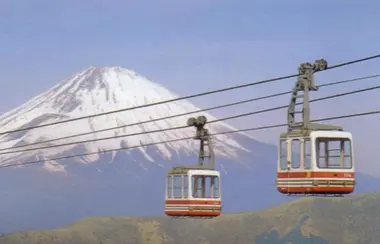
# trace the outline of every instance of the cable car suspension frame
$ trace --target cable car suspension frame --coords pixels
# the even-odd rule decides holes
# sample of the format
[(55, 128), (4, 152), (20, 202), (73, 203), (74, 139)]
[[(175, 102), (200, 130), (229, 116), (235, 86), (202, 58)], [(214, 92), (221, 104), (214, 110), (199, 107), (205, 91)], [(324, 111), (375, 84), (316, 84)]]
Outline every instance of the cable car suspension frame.
[[(325, 169), (322, 169), (317, 166), (316, 158), (319, 157), (319, 152), (310, 151), (311, 162), (312, 166), (308, 169), (300, 170), (293, 168), (292, 163), (291, 146), (294, 140), (300, 140), (302, 146), (300, 146), (300, 164), (304, 163), (306, 157), (304, 142), (311, 141), (319, 151), (320, 147), (316, 140), (324, 138), (326, 158), (329, 158), (328, 153), (328, 142), (334, 140), (347, 140), (351, 143), (351, 134), (348, 132), (343, 132), (342, 126), (315, 123), (310, 121), (310, 91), (318, 91), (318, 88), (314, 81), (314, 73), (327, 69), (328, 64), (324, 59), (320, 59), (312, 63), (303, 63), (298, 67), (299, 75), (293, 88), (287, 114), (288, 127), (286, 132), (280, 134), (279, 157), (279, 168), (277, 176), (277, 187), (280, 192), (292, 196), (343, 196), (343, 194), (348, 194), (352, 192), (355, 184), (354, 173), (354, 162), (350, 143), (350, 155), (351, 169), (342, 167), (339, 173), (329, 172)], [(286, 157), (286, 169), (280, 169), (281, 157)], [(296, 121), (296, 114), (301, 114), (302, 117), (300, 122)], [(302, 104), (302, 111), (296, 111), (296, 105)], [(342, 187), (346, 192), (339, 190), (330, 190), (336, 187)], [(281, 149), (283, 141), (286, 141), (286, 149)], [(287, 151), (287, 156), (282, 156), (282, 150)], [(316, 179), (323, 175), (327, 180)], [(315, 133), (324, 133), (324, 136), (318, 135)], [(327, 192), (323, 192), (322, 188), (327, 190)], [(298, 180), (305, 183), (297, 183)], [(327, 177), (326, 174), (332, 174)], [(349, 179), (341, 179), (345, 177)]]
[[(314, 73), (325, 70), (328, 64), (324, 59), (315, 60), (314, 64), (304, 63), (299, 66), (299, 75), (295, 84), (292, 91), (289, 108), (288, 109), (288, 134), (293, 132), (302, 134), (307, 133), (311, 131), (324, 130), (336, 130), (341, 131), (344, 129), (339, 126), (322, 124), (314, 123), (310, 122), (310, 96), (309, 91), (318, 91), (319, 88), (315, 85), (314, 80)], [(303, 101), (302, 111), (296, 111), (297, 99), (301, 97)], [(300, 122), (295, 121), (297, 113), (302, 113), (302, 121)], [(304, 92), (299, 95), (298, 92)]]
[[(202, 169), (215, 170), (215, 156), (211, 140), (208, 129), (204, 128), (207, 122), (207, 118), (204, 116), (199, 116), (198, 118), (192, 117), (188, 119), (187, 124), (188, 126), (192, 126), (196, 127), (196, 134), (193, 139), (200, 141), (200, 145), (198, 157), (198, 165), (178, 166), (173, 168), (170, 172), (174, 174), (179, 174), (183, 173), (186, 174), (188, 170), (193, 169)], [(207, 151), (206, 152), (205, 147), (207, 147)], [(208, 155), (206, 154), (208, 150)]]
[[(199, 116), (196, 118), (193, 117), (188, 119), (187, 124), (188, 126), (192, 126), (196, 128), (196, 133), (193, 139), (201, 141), (200, 142), (198, 157), (198, 163), (195, 165), (183, 165), (174, 167), (168, 172), (168, 176), (175, 175), (180, 175), (184, 176), (186, 175), (191, 178), (195, 177), (195, 181), (189, 180), (189, 196), (180, 199), (171, 206), (172, 199), (166, 199), (166, 214), (174, 218), (213, 218), (220, 215), (222, 209), (221, 202), (221, 193), (219, 192), (218, 196), (214, 196), (214, 191), (210, 197), (206, 197), (206, 177), (211, 177), (211, 187), (213, 190), (215, 186), (220, 191), (219, 181), (220, 173), (215, 170), (215, 156), (212, 143), (212, 139), (208, 130), (204, 127), (207, 123), (207, 118), (204, 116)], [(186, 209), (181, 213), (172, 212), (171, 208), (178, 207), (176, 204), (182, 204), (182, 209), (184, 204)], [(218, 183), (215, 183), (215, 177), (218, 177)], [(198, 193), (198, 189), (201, 189), (200, 197)]]

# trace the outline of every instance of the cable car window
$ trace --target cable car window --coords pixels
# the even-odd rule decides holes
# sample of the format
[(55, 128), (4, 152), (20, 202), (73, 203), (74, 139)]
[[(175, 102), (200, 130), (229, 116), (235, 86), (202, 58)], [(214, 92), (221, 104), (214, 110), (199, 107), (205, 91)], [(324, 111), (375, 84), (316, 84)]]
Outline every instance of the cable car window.
[(167, 198), (171, 198), (173, 197), (172, 194), (172, 186), (173, 188), (172, 181), (172, 176), (168, 176), (167, 179)]
[(201, 176), (195, 175), (193, 176), (192, 177), (192, 187), (191, 185), (192, 191), (192, 195), (194, 198), (201, 197), (201, 187), (200, 189), (201, 183)]
[(220, 196), (220, 190), (219, 177), (215, 176), (212, 178), (213, 188), (212, 186), (213, 190), (213, 198), (219, 198)]
[(211, 187), (212, 187), (211, 180), (212, 182), (212, 177), (210, 176), (206, 176), (205, 178), (204, 176), (205, 182), (205, 188), (204, 193), (205, 191), (205, 196), (206, 198), (210, 198), (212, 193), (213, 193)]
[(327, 167), (330, 168), (342, 168), (342, 164), (340, 164), (344, 161), (342, 161), (341, 152), (341, 141), (339, 140), (328, 141), (328, 156)]
[(301, 162), (300, 158), (301, 141), (298, 139), (293, 139), (291, 143), (291, 167), (294, 168), (300, 168)]
[(311, 144), (310, 140), (305, 140), (304, 143), (304, 168), (307, 169), (311, 169)]
[(343, 143), (344, 143), (343, 148), (343, 156), (344, 154), (343, 167), (346, 169), (348, 169), (352, 168), (352, 150), (351, 141), (349, 140), (344, 140)]
[(286, 155), (287, 151), (287, 144), (286, 140), (280, 140), (280, 149), (279, 147), (280, 153), (279, 152), (280, 160), (280, 164), (279, 166), (281, 170), (286, 170), (287, 168), (287, 158), (286, 160), (287, 153)]
[(218, 198), (220, 194), (219, 191), (219, 180), (217, 176), (211, 176), (195, 175), (193, 176), (192, 177), (192, 181), (193, 197), (196, 198)]
[(316, 140), (317, 156), (318, 167), (321, 168), (326, 168), (327, 166), (326, 161), (327, 163), (327, 160), (325, 152), (325, 141)]
[(173, 198), (182, 198), (182, 175), (177, 175), (173, 176), (173, 190), (174, 188), (173, 194)]
[(344, 169), (352, 168), (352, 164), (351, 159), (352, 161), (351, 153), (352, 155), (351, 147), (351, 143), (349, 139), (345, 138), (339, 139), (341, 138), (318, 138), (316, 141), (317, 152), (318, 162), (318, 167), (321, 168)]
[(189, 176), (185, 175), (183, 177), (183, 196), (184, 198), (188, 198), (189, 194), (188, 195), (189, 191), (189, 186), (188, 177)]

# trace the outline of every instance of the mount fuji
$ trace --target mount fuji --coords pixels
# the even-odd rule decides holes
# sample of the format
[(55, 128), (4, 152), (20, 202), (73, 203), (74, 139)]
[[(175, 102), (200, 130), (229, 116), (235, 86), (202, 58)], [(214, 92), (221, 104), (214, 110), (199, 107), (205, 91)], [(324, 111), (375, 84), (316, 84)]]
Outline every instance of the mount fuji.
[[(152, 82), (132, 71), (117, 67), (95, 68), (90, 67), (29, 101), (23, 105), (5, 114), (0, 117), (0, 127), (5, 131), (34, 126), (82, 116), (148, 104), (179, 97), (160, 85)], [(151, 120), (199, 110), (189, 102), (181, 100), (176, 102), (147, 107), (142, 109), (131, 110), (37, 129), (0, 136), (0, 143), (3, 149), (83, 133), (106, 129), (112, 127), (125, 126)], [(195, 133), (192, 127), (179, 130), (175, 130), (99, 141), (79, 145), (75, 144), (68, 146), (8, 154), (2, 154), (17, 149), (3, 150), (0, 154), (0, 164), (11, 164), (16, 161), (25, 161), (35, 159), (47, 159), (72, 154), (72, 150), (82, 153), (95, 152), (156, 142), (160, 142), (193, 136)], [(187, 119), (198, 114), (191, 115), (168, 119), (97, 133), (49, 143), (38, 144), (35, 148), (104, 137), (111, 137), (125, 134), (146, 132), (156, 130), (172, 128), (186, 125)], [(191, 140), (184, 140), (173, 143), (159, 144), (152, 149), (163, 159), (170, 159), (174, 156), (178, 156), (180, 151), (187, 154), (195, 153), (198, 149), (198, 145)], [(219, 135), (215, 137), (215, 155), (233, 159), (238, 158), (238, 152), (250, 152), (245, 147), (226, 135)], [(232, 127), (220, 121), (209, 126), (210, 132), (218, 132), (236, 130)], [(43, 163), (45, 169), (55, 171), (65, 171), (65, 167), (54, 160)], [(90, 156), (73, 159), (75, 161), (87, 164), (99, 161), (99, 155), (95, 154)], [(157, 160), (147, 153), (146, 148), (140, 147), (135, 150), (140, 152), (146, 160), (154, 164)], [(112, 163), (117, 153), (112, 153), (108, 162)], [(201, 113), (211, 120), (217, 119), (209, 114)], [(122, 154), (129, 154), (130, 159), (131, 152), (123, 150)], [(141, 167), (145, 168), (143, 162), (139, 162)], [(239, 133), (249, 138), (247, 134)]]
[[(199, 113), (101, 132), (73, 138), (44, 143), (43, 141), (161, 118), (201, 110), (188, 101), (182, 100), (159, 105), (39, 128), (7, 134), (0, 136), (0, 165), (18, 164), (41, 159), (43, 163), (23, 167), (5, 168), (0, 169), (1, 198), (0, 205), (0, 232), (59, 227), (87, 216), (118, 215), (162, 215), (164, 200), (165, 176), (168, 169), (175, 165), (184, 164), (193, 164), (197, 162), (198, 142), (193, 140), (185, 140), (107, 153), (101, 153), (106, 150), (135, 146), (193, 136), (196, 130), (189, 128), (91, 142), (8, 154), (3, 153), (24, 149), (56, 145), (71, 142), (184, 126), (188, 118), (204, 114), (210, 120), (217, 119), (209, 113)], [(33, 98), (24, 104), (0, 116), (0, 132), (35, 126), (73, 118), (173, 99), (179, 97), (164, 87), (132, 71), (118, 67), (91, 67), (76, 74), (45, 92)], [(226, 212), (245, 211), (266, 208), (290, 199), (277, 193), (275, 186), (276, 157), (277, 151), (276, 146), (260, 142), (245, 133), (214, 136), (214, 143), (217, 167), (222, 173), (224, 208)], [(380, 180), (359, 174), (358, 192), (379, 190)], [(236, 130), (225, 122), (216, 122), (207, 126), (211, 133)], [(65, 160), (48, 160), (58, 157), (91, 152), (100, 153)], [(40, 143), (33, 146), (24, 146), (32, 143)]]

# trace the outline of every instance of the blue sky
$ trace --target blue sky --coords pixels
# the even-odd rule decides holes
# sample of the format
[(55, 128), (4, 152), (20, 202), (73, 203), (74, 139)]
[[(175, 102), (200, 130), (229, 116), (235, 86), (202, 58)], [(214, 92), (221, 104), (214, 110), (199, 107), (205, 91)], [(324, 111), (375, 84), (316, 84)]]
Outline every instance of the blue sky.
[[(47, 0), (0, 0), (0, 82), (2, 89), (0, 99), (0, 113), (10, 110), (76, 72), (89, 66), (121, 66), (135, 71), (181, 95), (185, 95), (294, 73), (300, 63), (322, 58), (333, 64), (380, 53), (380, 19), (378, 12), (380, 5), (378, 1), (355, 1), (351, 0), (321, 1), (307, 1), (197, 0), (190, 1), (174, 0), (137, 1), (123, 0), (76, 0), (55, 1)], [(370, 172), (372, 167), (380, 167), (372, 162), (380, 153), (373, 139), (380, 134), (376, 125), (379, 115), (369, 117), (335, 121), (354, 133), (357, 147), (358, 167)], [(379, 109), (379, 90), (318, 103), (312, 109), (312, 117), (322, 117)], [(192, 100), (197, 106), (204, 107), (291, 89), (294, 80), (284, 80), (267, 85), (259, 86)], [(380, 59), (316, 75), (317, 83), (321, 83), (380, 73)], [(284, 111), (280, 111), (242, 119), (230, 122), (237, 127), (242, 128), (281, 123), (286, 119)], [(247, 112), (288, 103), (288, 96), (275, 99), (214, 112), (219, 117), (239, 112)], [(371, 80), (322, 90), (313, 97), (323, 96), (378, 84), (380, 80)], [(258, 139), (275, 143), (280, 130), (254, 132)]]

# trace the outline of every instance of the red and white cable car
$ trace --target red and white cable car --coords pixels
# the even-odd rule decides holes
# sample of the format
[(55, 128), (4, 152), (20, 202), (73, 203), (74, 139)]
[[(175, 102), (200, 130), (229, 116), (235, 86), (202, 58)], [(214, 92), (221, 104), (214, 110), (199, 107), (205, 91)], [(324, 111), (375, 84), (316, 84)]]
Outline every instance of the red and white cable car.
[[(343, 128), (336, 126), (312, 123), (309, 118), (310, 117), (309, 98), (308, 92), (311, 90), (317, 90), (313, 83), (313, 73), (327, 68), (327, 62), (323, 60), (319, 60), (313, 65), (308, 63), (304, 64), (299, 68), (300, 74), (292, 95), (291, 101), (288, 112), (288, 132), (281, 134), (278, 152), (278, 164), (276, 185), (279, 192), (286, 194), (321, 195), (341, 195), (353, 193), (355, 185), (355, 166), (353, 148), (353, 142), (351, 133), (343, 131)], [(303, 97), (302, 122), (295, 124), (295, 114), (296, 98)], [(300, 95), (296, 94), (300, 91), (304, 93)]]
[(169, 216), (181, 216), (204, 217), (215, 217), (221, 215), (221, 208), (220, 173), (214, 170), (193, 169), (189, 169), (186, 174), (178, 174), (174, 172), (169, 172), (167, 179), (167, 183), (165, 207), (165, 214)]
[(337, 195), (348, 194), (354, 192), (355, 178), (355, 174), (352, 137), (350, 132), (336, 131), (313, 131), (307, 136), (294, 136), (284, 135), (280, 140), (277, 180), (277, 187), (279, 192), (287, 194), (301, 194), (324, 195), (332, 194)]
[[(221, 215), (222, 205), (220, 177), (220, 173), (214, 169), (214, 155), (211, 143), (211, 138), (208, 133), (208, 129), (203, 128), (207, 121), (205, 116), (199, 116), (197, 119), (193, 118), (189, 118), (188, 125), (191, 126), (195, 126), (197, 129), (197, 133), (195, 139), (200, 140), (200, 144), (199, 161), (198, 165), (174, 167), (168, 174), (166, 183), (165, 210), (166, 215), (174, 217), (204, 217), (209, 218)], [(208, 155), (206, 155), (204, 146), (208, 146)], [(205, 158), (208, 158), (208, 164), (205, 164)]]

